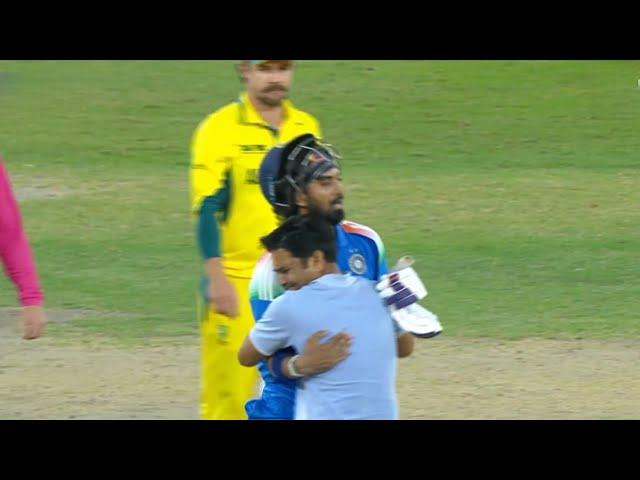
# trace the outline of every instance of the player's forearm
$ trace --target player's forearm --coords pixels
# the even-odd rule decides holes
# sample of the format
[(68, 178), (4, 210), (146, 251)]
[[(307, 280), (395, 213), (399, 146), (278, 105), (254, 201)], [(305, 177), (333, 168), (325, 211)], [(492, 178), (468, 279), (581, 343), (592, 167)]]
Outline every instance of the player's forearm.
[(209, 258), (205, 260), (204, 264), (204, 268), (206, 275), (210, 278), (214, 279), (221, 275), (224, 275), (222, 260), (218, 256), (213, 258)]
[[(301, 363), (301, 356), (298, 356), (294, 362), (293, 366), (295, 371), (299, 375), (294, 375), (291, 369), (291, 360), (295, 355), (289, 355), (278, 359), (280, 365), (280, 369), (281, 375), (289, 379), (298, 379), (301, 375), (306, 376), (310, 374), (304, 363), (304, 359)], [(274, 370), (275, 369), (271, 368), (273, 374)], [(271, 363), (274, 360), (270, 359)]]
[[(271, 357), (269, 360), (269, 367), (271, 372), (278, 377), (285, 377), (289, 379), (297, 379), (302, 377), (300, 376), (309, 376), (318, 373), (313, 367), (314, 366), (308, 364), (307, 358), (302, 355), (287, 354), (286, 356), (278, 356), (277, 358)], [(274, 368), (274, 361), (278, 362), (280, 369), (278, 370)], [(292, 362), (293, 357), (297, 358)], [(294, 371), (292, 371), (292, 366)]]
[(415, 341), (415, 337), (409, 332), (403, 332), (397, 339), (397, 354), (398, 358), (404, 358), (409, 356), (413, 353)]
[(205, 261), (212, 258), (218, 258), (221, 256), (220, 249), (220, 236), (218, 222), (215, 216), (217, 205), (215, 201), (207, 199), (203, 203), (197, 222), (197, 237), (199, 249), (202, 257)]
[(204, 267), (206, 275), (211, 279), (216, 279), (224, 275), (223, 267), (220, 250), (219, 230), (218, 223), (215, 217), (215, 205), (212, 206), (211, 202), (205, 201), (200, 214), (198, 222), (198, 242), (204, 262)]
[(296, 355), (296, 351), (291, 347), (287, 347), (277, 351), (271, 356), (267, 359), (267, 365), (270, 371), (273, 376), (279, 379), (293, 378), (285, 373), (288, 371), (286, 362), (288, 362), (290, 358)]
[(23, 306), (42, 305), (43, 296), (31, 250), (25, 233), (17, 203), (12, 191), (7, 174), (0, 161), (0, 257), (5, 271), (18, 290), (20, 304)]
[(0, 253), (5, 271), (10, 279), (14, 284), (18, 292), (18, 299), (21, 306), (28, 306), (41, 305), (43, 302), (43, 296), (31, 250), (24, 232), (20, 231), (13, 231), (8, 235), (4, 234), (0, 236)]
[(239, 349), (237, 357), (239, 362), (242, 366), (248, 367), (252, 367), (257, 365), (265, 356), (257, 350), (253, 344), (248, 335)]

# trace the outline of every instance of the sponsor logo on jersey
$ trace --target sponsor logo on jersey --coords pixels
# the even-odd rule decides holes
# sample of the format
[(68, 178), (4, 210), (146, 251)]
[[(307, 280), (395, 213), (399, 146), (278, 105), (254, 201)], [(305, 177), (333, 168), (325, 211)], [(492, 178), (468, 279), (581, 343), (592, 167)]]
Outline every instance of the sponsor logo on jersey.
[(258, 169), (249, 169), (246, 171), (245, 178), (245, 184), (259, 184), (259, 182)]
[(250, 144), (246, 145), (239, 145), (240, 147), (241, 152), (246, 153), (262, 153), (266, 152), (268, 148), (267, 145), (257, 144)]

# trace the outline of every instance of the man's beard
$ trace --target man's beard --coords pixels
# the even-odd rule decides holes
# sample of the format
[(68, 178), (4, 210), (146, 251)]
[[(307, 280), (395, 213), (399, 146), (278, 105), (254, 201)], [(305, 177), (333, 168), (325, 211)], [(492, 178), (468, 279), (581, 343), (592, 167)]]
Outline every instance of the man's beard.
[(333, 226), (337, 225), (344, 220), (345, 216), (344, 210), (342, 209), (338, 209), (340, 210), (335, 210), (331, 212), (331, 213), (328, 217), (327, 215), (327, 219)]
[[(272, 107), (280, 105), (284, 99), (288, 98), (288, 89), (284, 88), (277, 87), (273, 87), (262, 92), (262, 93), (258, 98), (260, 102), (268, 106)], [(284, 93), (283, 97), (278, 99), (273, 99), (267, 96), (266, 94), (274, 91), (279, 91)]]
[[(314, 215), (319, 216), (325, 219), (329, 222), (334, 226), (340, 223), (345, 218), (345, 214), (344, 209), (332, 209), (328, 211), (323, 210), (319, 208), (317, 204), (310, 202), (308, 208), (310, 215)], [(342, 201), (342, 199), (339, 200)]]

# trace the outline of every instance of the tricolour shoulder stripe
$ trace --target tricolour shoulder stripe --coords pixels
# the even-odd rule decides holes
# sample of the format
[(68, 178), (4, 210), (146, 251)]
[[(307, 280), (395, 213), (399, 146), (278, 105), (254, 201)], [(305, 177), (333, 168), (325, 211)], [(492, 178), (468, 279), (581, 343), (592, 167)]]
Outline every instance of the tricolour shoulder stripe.
[(370, 239), (374, 241), (378, 249), (381, 258), (384, 254), (384, 245), (380, 236), (372, 229), (364, 225), (363, 225), (350, 221), (345, 220), (339, 224), (346, 233), (354, 234), (358, 234)]
[(254, 270), (250, 284), (250, 299), (255, 299), (272, 301), (283, 293), (282, 287), (277, 283), (277, 279), (273, 269), (272, 258), (270, 253), (266, 252), (259, 260)]

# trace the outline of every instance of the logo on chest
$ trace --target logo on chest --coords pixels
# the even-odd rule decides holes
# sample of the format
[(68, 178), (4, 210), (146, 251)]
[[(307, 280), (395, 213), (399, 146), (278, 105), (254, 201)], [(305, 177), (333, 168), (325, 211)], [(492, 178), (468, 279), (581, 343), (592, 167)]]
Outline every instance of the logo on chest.
[(259, 176), (258, 169), (247, 169), (245, 175), (245, 184), (259, 184)]
[(367, 267), (365, 259), (360, 253), (353, 253), (350, 257), (348, 262), (349, 268), (352, 272), (358, 275), (363, 275), (366, 271)]
[(239, 145), (241, 153), (263, 153), (267, 151), (268, 149), (267, 145), (259, 144), (242, 144), (244, 145)]

